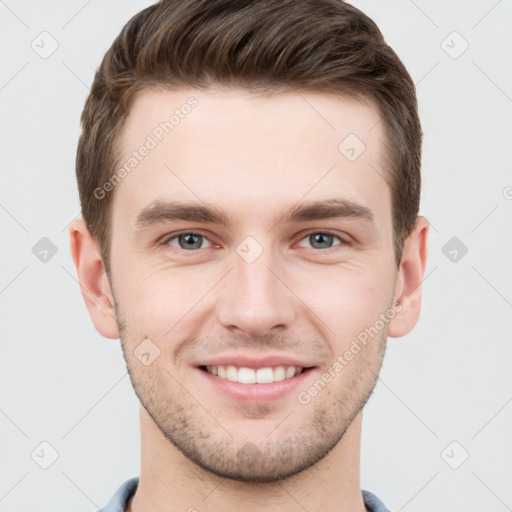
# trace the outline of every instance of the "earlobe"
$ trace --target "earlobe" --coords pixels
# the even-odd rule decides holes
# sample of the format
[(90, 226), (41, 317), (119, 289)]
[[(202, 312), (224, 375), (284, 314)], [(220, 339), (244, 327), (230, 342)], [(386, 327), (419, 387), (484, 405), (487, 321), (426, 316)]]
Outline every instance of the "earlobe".
[(399, 303), (396, 314), (389, 324), (388, 333), (389, 337), (400, 337), (410, 332), (416, 324), (419, 318), (421, 307), (422, 282), (425, 270), (428, 250), (428, 235), (429, 225), (427, 219), (420, 216), (417, 220), (414, 230), (404, 242), (402, 257), (395, 287), (394, 303)]
[(76, 219), (69, 228), (71, 254), (75, 265), (82, 294), (88, 310), (96, 329), (102, 336), (113, 339), (120, 338), (116, 320), (113, 296), (98, 248), (83, 219)]

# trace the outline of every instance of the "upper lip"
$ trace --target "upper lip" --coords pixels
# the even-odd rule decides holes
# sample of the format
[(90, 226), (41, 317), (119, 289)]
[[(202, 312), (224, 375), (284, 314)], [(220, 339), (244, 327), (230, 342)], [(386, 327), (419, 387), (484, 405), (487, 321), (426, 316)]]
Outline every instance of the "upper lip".
[(212, 356), (200, 361), (196, 366), (221, 366), (233, 365), (237, 367), (246, 367), (255, 369), (260, 368), (282, 366), (293, 366), (307, 368), (315, 366), (315, 364), (299, 358), (289, 355), (277, 354), (261, 356), (254, 356), (238, 354), (223, 354), (225, 355)]

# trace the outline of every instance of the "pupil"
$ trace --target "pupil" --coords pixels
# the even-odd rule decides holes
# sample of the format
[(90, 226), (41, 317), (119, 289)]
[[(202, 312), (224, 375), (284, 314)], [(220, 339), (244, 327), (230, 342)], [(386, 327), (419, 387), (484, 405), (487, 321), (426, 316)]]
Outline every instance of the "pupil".
[[(196, 248), (193, 244), (197, 245), (200, 238), (199, 235), (195, 235), (189, 234), (188, 235), (184, 235), (183, 238), (185, 238), (185, 243), (186, 247), (181, 247), (186, 249), (191, 248), (193, 245), (195, 249)], [(199, 244), (200, 246), (200, 241)]]
[(313, 245), (318, 242), (321, 244), (322, 243), (328, 243), (330, 247), (329, 241), (332, 237), (332, 235), (319, 233), (319, 234), (312, 235), (314, 240)]

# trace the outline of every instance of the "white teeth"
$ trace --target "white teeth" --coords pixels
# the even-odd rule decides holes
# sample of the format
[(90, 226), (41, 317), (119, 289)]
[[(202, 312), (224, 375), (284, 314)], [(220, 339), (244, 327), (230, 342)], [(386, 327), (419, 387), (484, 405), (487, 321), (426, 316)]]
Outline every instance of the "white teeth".
[(274, 368), (274, 381), (281, 381), (285, 379), (285, 370), (283, 366), (279, 366), (279, 367)]
[(232, 365), (228, 365), (226, 368), (226, 379), (231, 381), (234, 382), (238, 382), (238, 371), (236, 367)]
[(237, 367), (233, 365), (206, 365), (207, 372), (223, 379), (244, 384), (265, 384), (280, 381), (291, 378), (299, 374), (303, 371), (303, 367), (288, 366), (266, 367), (255, 370), (247, 367)]
[(295, 374), (295, 368), (294, 366), (290, 366), (286, 368), (285, 377), (286, 378), (290, 378), (294, 376)]
[(271, 383), (274, 381), (273, 370), (272, 368), (268, 367), (264, 368), (261, 368), (256, 371), (256, 382), (260, 384)]
[(241, 367), (238, 371), (238, 381), (239, 383), (248, 384), (252, 384), (256, 383), (256, 373), (253, 369), (245, 367)]

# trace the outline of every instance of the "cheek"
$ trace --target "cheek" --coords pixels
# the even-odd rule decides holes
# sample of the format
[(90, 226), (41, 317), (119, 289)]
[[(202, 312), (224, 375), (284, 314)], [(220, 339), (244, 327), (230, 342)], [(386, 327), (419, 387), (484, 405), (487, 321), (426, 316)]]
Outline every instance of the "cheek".
[(192, 267), (184, 268), (159, 268), (149, 265), (130, 265), (122, 269), (129, 278), (121, 278), (122, 283), (119, 287), (119, 295), (128, 327), (132, 332), (158, 340), (175, 335), (189, 323), (195, 312), (200, 310), (198, 302), (207, 294), (212, 285), (209, 279), (199, 277), (208, 274), (203, 271), (191, 271)]
[[(214, 314), (217, 291), (214, 286), (226, 271), (225, 267), (205, 264), (173, 267), (167, 262), (158, 260), (153, 263), (143, 262), (137, 258), (131, 259), (117, 259), (115, 282), (116, 299), (120, 301), (128, 329), (135, 334), (159, 340), (191, 336), (192, 331), (200, 330), (207, 316)], [(298, 318), (316, 325), (332, 342), (333, 349), (340, 350), (363, 330), (374, 324), (376, 319), (387, 309), (393, 290), (393, 280), (392, 261), (386, 261), (372, 252), (354, 263), (339, 265), (305, 265), (300, 268), (291, 266), (283, 272), (283, 279), (294, 293), (289, 294), (288, 299), (297, 311)]]
[(347, 344), (366, 328), (373, 326), (381, 314), (386, 312), (389, 307), (393, 290), (393, 273), (380, 267), (367, 267), (363, 269), (341, 269), (337, 272), (331, 272), (327, 279), (315, 281), (323, 286), (315, 287), (315, 291), (310, 291), (309, 295), (311, 307), (314, 311), (330, 329), (327, 334), (332, 340), (333, 349), (337, 351), (344, 350)]

